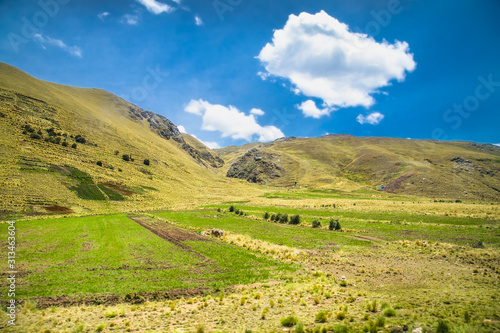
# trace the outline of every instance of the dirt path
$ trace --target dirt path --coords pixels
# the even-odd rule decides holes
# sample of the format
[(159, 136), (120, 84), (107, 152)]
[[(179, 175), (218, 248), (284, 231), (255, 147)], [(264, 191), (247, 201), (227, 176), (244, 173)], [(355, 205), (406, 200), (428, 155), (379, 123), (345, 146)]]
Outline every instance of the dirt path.
[(190, 247), (182, 242), (184, 241), (199, 241), (208, 242), (210, 240), (193, 232), (178, 228), (163, 222), (155, 220), (149, 217), (140, 215), (129, 215), (128, 218), (142, 226), (161, 238), (204, 260), (209, 260), (207, 257), (195, 251)]

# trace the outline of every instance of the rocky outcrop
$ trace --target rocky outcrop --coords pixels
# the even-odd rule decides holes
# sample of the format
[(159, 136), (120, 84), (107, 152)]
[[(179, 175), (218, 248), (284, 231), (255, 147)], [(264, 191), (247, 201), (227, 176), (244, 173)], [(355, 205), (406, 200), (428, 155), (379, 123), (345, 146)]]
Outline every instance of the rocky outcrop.
[(243, 156), (236, 160), (229, 169), (226, 176), (233, 178), (244, 179), (251, 183), (263, 183), (268, 180), (277, 178), (282, 176), (285, 171), (276, 164), (279, 160), (278, 156), (267, 151), (255, 148), (250, 150)]
[(209, 165), (215, 168), (219, 168), (224, 165), (224, 161), (218, 156), (212, 153), (208, 150), (201, 151), (192, 146), (185, 141), (181, 133), (175, 124), (172, 123), (169, 119), (150, 111), (146, 111), (136, 107), (129, 107), (129, 116), (136, 121), (140, 121), (147, 120), (151, 130), (167, 140), (171, 139), (179, 143), (180, 147), (185, 150), (188, 154), (201, 164), (205, 166)]

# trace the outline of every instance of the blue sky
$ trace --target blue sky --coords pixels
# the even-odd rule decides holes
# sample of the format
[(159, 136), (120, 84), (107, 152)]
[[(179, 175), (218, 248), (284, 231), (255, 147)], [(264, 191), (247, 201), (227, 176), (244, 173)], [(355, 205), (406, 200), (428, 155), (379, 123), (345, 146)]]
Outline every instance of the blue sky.
[(0, 1), (0, 61), (13, 65), (40, 79), (75, 86), (105, 89), (145, 109), (162, 114), (212, 147), (271, 140), (283, 136), (314, 137), (329, 133), (422, 139), (463, 140), (500, 144), (500, 0), (469, 1), (383, 0), (356, 1), (316, 0), (305, 1), (217, 0), (134, 0), (106, 1), (48, 0), (34, 1)]

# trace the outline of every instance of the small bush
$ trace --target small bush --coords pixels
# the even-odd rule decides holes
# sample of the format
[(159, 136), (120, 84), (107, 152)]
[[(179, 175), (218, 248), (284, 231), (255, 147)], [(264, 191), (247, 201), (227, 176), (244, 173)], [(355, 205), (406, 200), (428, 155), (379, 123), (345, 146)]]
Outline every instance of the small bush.
[(345, 280), (341, 280), (343, 281), (340, 281), (339, 285), (342, 287), (347, 287), (347, 281)]
[(265, 212), (263, 216), (264, 221), (265, 220), (268, 220), (270, 216), (271, 215), (267, 212)]
[(276, 216), (277, 215), (273, 214), (270, 219), (272, 221), (276, 221)]
[(106, 324), (103, 323), (99, 324), (96, 328), (96, 332), (100, 332), (104, 330), (106, 326), (104, 325)]
[(236, 215), (239, 215), (240, 211), (239, 209), (235, 209), (234, 212)]
[(31, 139), (35, 139), (38, 140), (43, 138), (39, 135), (40, 134), (35, 133), (32, 133), (30, 136)]
[(282, 223), (288, 223), (288, 215), (286, 214), (282, 214), (284, 215), (281, 215), (279, 222)]
[(113, 318), (118, 316), (118, 312), (117, 312), (113, 310), (109, 309), (105, 311), (105, 317), (108, 318)]
[(229, 212), (234, 212), (234, 210), (235, 210), (233, 206), (231, 205), (229, 208)]
[(377, 301), (375, 300), (373, 300), (372, 303), (367, 302), (367, 310), (371, 312), (377, 312)]
[(332, 219), (329, 222), (329, 230), (335, 230), (336, 222), (338, 222)]
[(315, 317), (315, 321), (318, 322), (323, 323), (327, 322), (329, 315), (328, 311), (324, 310), (322, 310), (317, 313), (316, 313)]
[(147, 166), (151, 165), (150, 164), (150, 160), (148, 159), (146, 159), (142, 162)]
[(62, 144), (62, 146), (67, 147), (69, 146), (67, 145), (69, 145), (67, 141), (63, 141)]
[(123, 160), (126, 161), (130, 161), (130, 156), (126, 154), (123, 154), (122, 157)]
[(85, 144), (86, 143), (86, 139), (82, 136), (80, 135), (76, 135), (75, 137), (75, 141), (79, 143)]
[(291, 316), (286, 317), (282, 319), (281, 320), (281, 325), (287, 327), (291, 327), (297, 324), (298, 320), (295, 316), (289, 315)]
[(217, 208), (217, 212), (220, 213), (221, 211), (221, 209), (219, 208)]
[(75, 143), (74, 142), (71, 146), (71, 148), (76, 149), (77, 148), (77, 144)]
[(281, 213), (277, 213), (275, 220), (277, 222), (281, 221), (282, 215)]
[(117, 151), (116, 149), (114, 152), (115, 155), (118, 155), (119, 153), (118, 149)]
[(102, 166), (102, 162), (101, 161), (97, 161), (96, 163), (98, 166)]
[(313, 220), (312, 222), (312, 226), (313, 228), (317, 228), (321, 227), (321, 222), (318, 220)]
[(446, 333), (450, 332), (450, 330), (449, 326), (447, 322), (439, 318), (438, 323), (436, 330), (436, 333)]
[(300, 216), (298, 215), (294, 215), (290, 217), (290, 222), (288, 223), (295, 225), (296, 225), (300, 224)]

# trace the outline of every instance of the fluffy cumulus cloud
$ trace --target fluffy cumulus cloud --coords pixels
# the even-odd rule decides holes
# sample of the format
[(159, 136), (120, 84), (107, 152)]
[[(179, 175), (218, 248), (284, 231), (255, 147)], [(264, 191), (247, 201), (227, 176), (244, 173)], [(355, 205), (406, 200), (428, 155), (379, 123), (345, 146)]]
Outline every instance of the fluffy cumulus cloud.
[(162, 13), (169, 13), (175, 10), (175, 8), (166, 4), (159, 2), (155, 0), (137, 0), (139, 3), (146, 7), (147, 10), (152, 13), (156, 15), (158, 15)]
[(265, 45), (257, 57), (267, 71), (259, 74), (262, 78), (279, 77), (291, 81), (293, 92), (320, 99), (324, 102), (323, 109), (319, 109), (309, 101), (300, 106), (305, 115), (319, 117), (324, 116), (341, 107), (371, 106), (375, 103), (372, 95), (378, 92), (380, 88), (390, 85), (391, 80), (404, 81), (407, 72), (411, 72), (416, 68), (416, 64), (406, 42), (397, 41), (393, 44), (386, 41), (379, 43), (366, 34), (350, 32), (348, 26), (322, 11), (314, 15), (307, 13), (291, 15), (283, 28), (275, 31), (272, 42)]
[[(243, 139), (247, 141), (251, 141), (255, 138), (261, 142), (271, 141), (284, 136), (283, 132), (275, 126), (262, 126), (256, 121), (255, 114), (246, 114), (233, 106), (226, 107), (222, 105), (212, 104), (206, 101), (201, 100), (191, 100), (185, 108), (186, 112), (197, 115), (202, 117), (202, 129), (208, 131), (217, 131), (222, 133), (222, 137), (230, 137), (233, 139)], [(252, 111), (259, 113), (256, 108)]]
[(253, 108), (252, 110), (251, 108), (250, 114), (254, 115), (255, 116), (261, 116), (265, 115), (265, 112), (263, 110), (255, 108)]
[(298, 109), (301, 110), (304, 115), (304, 116), (318, 119), (322, 117), (322, 116), (329, 115), (332, 111), (332, 109), (327, 107), (320, 109), (317, 107), (315, 102), (311, 100), (308, 100), (297, 106)]
[(82, 56), (82, 51), (80, 47), (76, 46), (69, 46), (64, 42), (61, 40), (52, 38), (38, 33), (34, 35), (34, 40), (38, 42), (44, 49), (46, 49), (46, 45), (53, 46), (61, 49), (66, 52), (67, 52), (72, 55), (81, 58)]
[(377, 125), (384, 119), (384, 115), (382, 113), (378, 112), (373, 112), (366, 116), (365, 116), (361, 114), (358, 115), (356, 119), (358, 123), (363, 124)]

